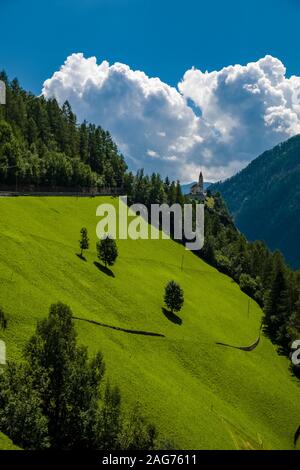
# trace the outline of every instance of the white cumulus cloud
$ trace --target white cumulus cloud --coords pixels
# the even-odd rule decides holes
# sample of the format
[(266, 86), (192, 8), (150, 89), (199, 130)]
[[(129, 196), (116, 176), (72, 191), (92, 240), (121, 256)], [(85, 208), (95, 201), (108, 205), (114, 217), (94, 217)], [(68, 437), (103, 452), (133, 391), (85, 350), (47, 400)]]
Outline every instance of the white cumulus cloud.
[(60, 69), (44, 83), (43, 94), (46, 98), (55, 97), (62, 104), (66, 99), (70, 102), (79, 119), (93, 122), (110, 131), (133, 170), (143, 167), (148, 172), (156, 171), (184, 181), (192, 181), (197, 175), (200, 168), (204, 171), (205, 179), (214, 181), (228, 177), (239, 170), (260, 153), (292, 135), (300, 132), (300, 77), (287, 77), (285, 68), (281, 61), (269, 55), (253, 63), (226, 67), (219, 71), (206, 72), (193, 68), (186, 72), (177, 88), (169, 86), (158, 78), (151, 78), (141, 71), (135, 71), (125, 64), (117, 63), (110, 65), (106, 60), (98, 65), (95, 57), (85, 58), (81, 52), (68, 57)]

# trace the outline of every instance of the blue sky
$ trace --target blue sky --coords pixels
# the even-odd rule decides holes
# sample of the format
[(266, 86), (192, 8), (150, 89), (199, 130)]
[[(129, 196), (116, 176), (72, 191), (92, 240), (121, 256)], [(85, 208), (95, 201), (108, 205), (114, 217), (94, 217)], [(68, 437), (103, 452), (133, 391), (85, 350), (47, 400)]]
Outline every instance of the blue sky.
[(41, 91), (42, 84), (63, 62), (68, 55), (74, 52), (82, 52), (88, 56), (95, 55), (100, 59), (106, 59), (111, 62), (124, 62), (134, 69), (141, 69), (151, 76), (158, 76), (167, 83), (175, 85), (187, 69), (194, 65), (202, 70), (215, 70), (234, 63), (244, 64), (249, 61), (254, 61), (268, 53), (282, 60), (286, 66), (289, 74), (300, 74), (299, 41), (300, 1), (296, 0), (216, 0), (204, 1), (196, 0), (75, 0), (0, 0), (1, 31), (0, 54), (0, 67), (5, 68), (11, 77), (18, 76), (24, 87), (37, 93)]
[[(0, 69), (5, 69), (11, 78), (18, 77), (24, 88), (47, 97), (55, 96), (61, 104), (66, 98), (70, 101), (79, 119), (86, 119), (101, 125), (110, 131), (133, 170), (142, 167), (148, 172), (156, 171), (187, 181), (193, 180), (202, 168), (207, 180), (223, 179), (233, 174), (262, 152), (300, 131), (300, 79), (299, 38), (300, 0), (205, 1), (197, 0), (54, 0), (46, 2), (42, 0), (0, 0)], [(159, 77), (157, 82), (149, 77)]]

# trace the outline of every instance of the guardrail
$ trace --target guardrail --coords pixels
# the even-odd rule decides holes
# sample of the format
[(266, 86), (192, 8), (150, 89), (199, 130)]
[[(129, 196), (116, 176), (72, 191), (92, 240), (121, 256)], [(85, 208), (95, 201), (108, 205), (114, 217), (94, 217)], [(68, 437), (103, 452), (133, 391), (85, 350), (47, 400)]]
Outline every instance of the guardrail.
[(0, 197), (6, 197), (29, 196), (62, 196), (85, 197), (108, 196), (120, 196), (125, 194), (125, 191), (121, 188), (100, 188), (102, 189), (94, 188), (69, 188), (57, 187), (53, 188), (45, 187), (36, 188), (30, 187), (20, 187), (17, 189), (7, 186), (0, 186)]

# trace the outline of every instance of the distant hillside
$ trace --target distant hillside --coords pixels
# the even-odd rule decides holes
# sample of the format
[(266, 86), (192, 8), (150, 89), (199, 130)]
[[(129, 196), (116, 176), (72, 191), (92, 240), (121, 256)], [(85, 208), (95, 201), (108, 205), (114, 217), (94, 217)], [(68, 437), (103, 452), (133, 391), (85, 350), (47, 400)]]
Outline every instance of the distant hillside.
[[(181, 185), (181, 189), (183, 194), (186, 195), (190, 193), (190, 189), (192, 185), (196, 183), (195, 180), (194, 182), (183, 184)], [(208, 182), (204, 182), (204, 189), (206, 189), (213, 183)]]
[(43, 187), (50, 188), (60, 187), (69, 188), (93, 188), (97, 189), (107, 187), (114, 188), (122, 185), (127, 166), (116, 145), (113, 141), (109, 133), (100, 127), (84, 122), (79, 125), (68, 101), (61, 108), (55, 99), (46, 100), (40, 96), (35, 96), (23, 90), (16, 79), (10, 82), (5, 72), (0, 72), (0, 79), (6, 83), (6, 105), (0, 107), (0, 189), (39, 188)]
[(271, 250), (279, 249), (284, 255), (288, 263), (295, 268), (300, 268), (300, 247), (299, 243), (300, 221), (300, 134), (277, 146), (271, 150), (267, 151), (250, 163), (248, 167), (233, 177), (222, 183), (215, 184), (210, 188), (215, 191), (220, 191), (234, 217), (237, 227), (251, 240), (264, 240)]

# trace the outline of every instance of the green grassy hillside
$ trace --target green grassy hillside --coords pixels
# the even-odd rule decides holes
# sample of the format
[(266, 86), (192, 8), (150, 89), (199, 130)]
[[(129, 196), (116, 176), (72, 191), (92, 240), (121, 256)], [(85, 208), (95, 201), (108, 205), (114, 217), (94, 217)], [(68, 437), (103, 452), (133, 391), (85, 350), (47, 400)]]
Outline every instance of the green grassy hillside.
[(9, 438), (2, 433), (0, 431), (0, 451), (7, 450), (21, 450), (16, 446), (15, 446)]
[[(0, 199), (0, 304), (9, 314), (8, 330), (2, 335), (7, 343), (8, 360), (19, 359), (24, 343), (34, 331), (37, 320), (46, 316), (51, 303), (61, 301), (69, 304), (77, 317), (131, 330), (140, 330), (160, 334), (165, 336), (149, 336), (115, 330), (81, 320), (75, 320), (80, 341), (88, 346), (91, 353), (102, 349), (107, 366), (107, 375), (113, 383), (120, 386), (124, 399), (124, 406), (129, 406), (136, 401), (140, 403), (144, 414), (157, 424), (158, 430), (180, 448), (215, 449), (260, 448), (291, 448), (294, 433), (299, 424), (300, 416), (299, 385), (289, 372), (287, 359), (278, 356), (272, 344), (264, 336), (255, 351), (247, 352), (215, 344), (221, 342), (239, 346), (251, 344), (257, 338), (262, 314), (258, 306), (252, 300), (248, 314), (248, 298), (231, 279), (221, 274), (173, 241), (157, 240), (119, 241), (119, 258), (112, 270), (116, 277), (109, 276), (94, 265), (96, 236), (96, 207), (101, 202), (113, 202), (117, 205), (117, 199), (101, 198), (23, 198)], [(167, 318), (162, 310), (164, 285), (171, 279), (178, 281), (185, 291), (185, 304), (179, 316), (182, 321)], [(88, 228), (92, 246), (83, 262), (77, 255), (79, 232), (82, 225)], [(185, 260), (181, 271), (182, 255)]]

